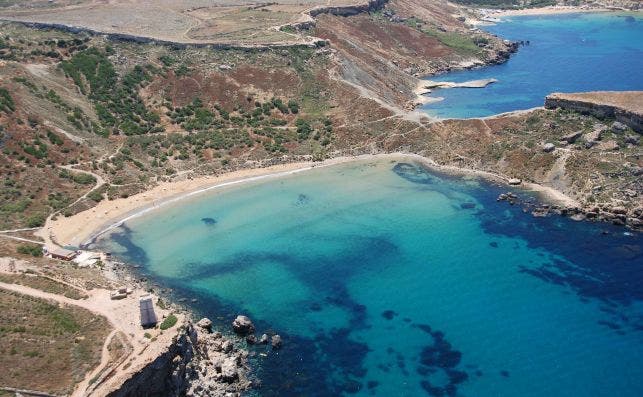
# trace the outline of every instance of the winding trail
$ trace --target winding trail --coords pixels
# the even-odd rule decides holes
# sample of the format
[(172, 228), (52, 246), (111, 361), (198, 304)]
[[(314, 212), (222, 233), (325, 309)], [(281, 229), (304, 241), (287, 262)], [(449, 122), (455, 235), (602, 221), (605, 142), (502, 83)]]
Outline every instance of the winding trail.
[(81, 382), (77, 384), (76, 388), (72, 396), (83, 396), (87, 394), (86, 391), (91, 386), (92, 380), (96, 379), (99, 375), (106, 367), (110, 361), (110, 356), (109, 347), (111, 343), (113, 338), (117, 335), (119, 331), (114, 328), (106, 338), (103, 345), (101, 356), (101, 360), (99, 364), (93, 371), (89, 372)]
[[(130, 295), (122, 300), (111, 300), (110, 291), (103, 289), (87, 290), (75, 287), (86, 294), (88, 298), (76, 300), (22, 285), (0, 282), (0, 289), (51, 301), (64, 305), (79, 307), (106, 318), (113, 329), (104, 342), (99, 365), (87, 374), (82, 382), (78, 384), (71, 397), (85, 397), (91, 395), (106, 395), (117, 388), (135, 372), (155, 359), (168, 348), (178, 331), (179, 327), (172, 328), (156, 335), (157, 340), (153, 342), (143, 336), (144, 332), (139, 323), (139, 311), (138, 296)], [(115, 363), (109, 376), (97, 383), (90, 384), (92, 379), (103, 372), (110, 363), (109, 345), (116, 334), (127, 345), (129, 352)], [(155, 306), (158, 317), (162, 318), (170, 312)], [(184, 315), (176, 313), (180, 323), (184, 322)], [(149, 332), (155, 333), (153, 329)]]

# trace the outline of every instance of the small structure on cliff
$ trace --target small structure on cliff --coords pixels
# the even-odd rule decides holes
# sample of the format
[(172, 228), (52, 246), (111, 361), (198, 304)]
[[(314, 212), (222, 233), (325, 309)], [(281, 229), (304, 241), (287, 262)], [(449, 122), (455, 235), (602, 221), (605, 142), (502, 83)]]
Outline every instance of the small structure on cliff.
[(152, 327), (156, 325), (158, 321), (154, 308), (152, 296), (148, 295), (145, 295), (139, 298), (141, 325), (143, 328)]

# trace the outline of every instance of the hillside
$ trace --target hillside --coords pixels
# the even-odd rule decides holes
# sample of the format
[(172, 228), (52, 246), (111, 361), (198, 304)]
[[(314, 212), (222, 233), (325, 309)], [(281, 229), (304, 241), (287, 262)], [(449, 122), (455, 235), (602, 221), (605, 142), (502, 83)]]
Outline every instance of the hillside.
[[(496, 62), (508, 57), (510, 46), (479, 31), (473, 39), (461, 21), (439, 7), (423, 6), (407, 1), (394, 0), (381, 11), (346, 17), (323, 14), (303, 34), (315, 34), (331, 44), (323, 47), (276, 47), (270, 50), (245, 48), (220, 50), (197, 47), (178, 48), (170, 46), (111, 40), (85, 33), (30, 28), (19, 24), (3, 23), (0, 41), (3, 145), (1, 160), (4, 179), (3, 229), (42, 226), (48, 214), (58, 211), (65, 217), (91, 207), (99, 200), (130, 196), (164, 180), (218, 172), (270, 162), (285, 155), (289, 158), (322, 158), (330, 156), (336, 146), (348, 138), (337, 132), (338, 128), (351, 135), (353, 126), (369, 132), (371, 120), (420, 119), (406, 114), (402, 108), (412, 106), (418, 76), (474, 62)], [(484, 48), (473, 44), (475, 38), (486, 38)]]
[[(66, 1), (1, 2), (0, 18), (16, 20), (0, 22), (0, 231), (2, 259), (28, 261), (30, 271), (53, 277), (80, 269), (42, 258), (38, 244), (52, 238), (50, 226), (110, 200), (118, 205), (131, 196), (165, 187), (164, 182), (180, 181), (279, 164), (316, 161), (360, 154), (403, 152), (424, 156), (438, 165), (495, 174), (502, 179), (543, 185), (579, 204), (578, 208), (557, 208), (558, 213), (603, 220), (637, 229), (643, 224), (643, 161), (640, 156), (640, 135), (609, 116), (599, 118), (575, 109), (541, 109), (484, 119), (438, 121), (414, 110), (418, 99), (415, 92), (420, 77), (450, 70), (504, 62), (518, 46), (465, 24), (467, 11), (443, 0), (396, 0), (361, 3), (298, 1), (235, 3), (192, 0), (186, 2)], [(91, 345), (86, 361), (56, 368), (60, 384), (33, 383), (55, 392), (67, 392), (97, 360), (96, 345)], [(64, 312), (90, 332), (95, 332), (82, 310)], [(27, 371), (31, 364), (27, 356), (1, 381), (9, 385), (12, 375)], [(96, 296), (95, 288), (115, 288), (101, 276), (99, 285), (82, 286), (86, 294)], [(11, 306), (27, 298), (4, 293), (2, 300)], [(44, 303), (30, 299), (24, 310), (33, 312)], [(24, 282), (13, 271), (4, 282)], [(23, 316), (23, 312), (7, 313), (7, 321)], [(58, 295), (61, 286), (42, 281)], [(147, 338), (140, 329), (132, 341)]]

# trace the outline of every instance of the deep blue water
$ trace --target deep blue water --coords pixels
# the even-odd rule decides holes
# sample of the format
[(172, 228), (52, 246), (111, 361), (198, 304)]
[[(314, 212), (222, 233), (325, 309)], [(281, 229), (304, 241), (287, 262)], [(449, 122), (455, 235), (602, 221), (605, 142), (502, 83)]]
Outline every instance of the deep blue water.
[(484, 29), (503, 38), (515, 41), (530, 41), (529, 45), (522, 46), (507, 63), (471, 70), (458, 71), (429, 78), (430, 80), (459, 82), (482, 79), (494, 78), (499, 81), (482, 89), (439, 89), (428, 95), (434, 97), (444, 97), (443, 101), (425, 105), (422, 109), (431, 115), (443, 118), (466, 118), (487, 116), (505, 112), (542, 106), (546, 95), (553, 92), (575, 92), (599, 90), (643, 90), (643, 19), (641, 13), (618, 14), (614, 13), (588, 14), (573, 14), (538, 16), (527, 16), (507, 18), (502, 22)]
[[(496, 201), (497, 196), (508, 189), (479, 180), (450, 177), (429, 171), (407, 159), (354, 162), (207, 193), (181, 201), (127, 222), (125, 226), (98, 241), (98, 246), (142, 267), (142, 272), (165, 287), (172, 288), (176, 297), (199, 300), (193, 307), (226, 330), (237, 313), (247, 314), (256, 321), (259, 334), (272, 329), (284, 337), (284, 349), (256, 348), (253, 363), (264, 386), (255, 393), (267, 396), (522, 396), (643, 396), (643, 237), (612, 225), (577, 222), (558, 216), (535, 218), (518, 206)], [(532, 200), (530, 193), (520, 192), (522, 199)]]

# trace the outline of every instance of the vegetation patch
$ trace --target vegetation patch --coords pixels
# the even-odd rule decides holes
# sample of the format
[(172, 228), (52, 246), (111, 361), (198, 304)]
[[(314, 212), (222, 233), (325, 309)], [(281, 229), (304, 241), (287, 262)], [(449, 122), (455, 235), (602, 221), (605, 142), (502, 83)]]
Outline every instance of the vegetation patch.
[(53, 394), (62, 395), (70, 394), (76, 383), (84, 378), (85, 374), (99, 363), (103, 343), (110, 330), (108, 322), (103, 318), (78, 307), (60, 307), (56, 304), (19, 294), (0, 290), (0, 368), (0, 385), (10, 387), (37, 390)]
[(160, 325), (159, 328), (162, 330), (166, 330), (172, 327), (177, 324), (178, 318), (173, 314), (169, 314)]
[(42, 247), (38, 245), (32, 244), (22, 244), (17, 247), (17, 252), (24, 255), (29, 255), (35, 257), (39, 257), (43, 256), (43, 254)]
[(71, 59), (61, 62), (60, 66), (67, 76), (73, 80), (83, 94), (87, 95), (94, 103), (99, 118), (104, 127), (116, 134), (137, 135), (164, 131), (159, 124), (160, 119), (158, 115), (147, 108), (138, 94), (138, 90), (145, 83), (151, 80), (150, 67), (146, 69), (138, 64), (121, 78), (119, 78), (108, 56), (113, 51), (108, 47), (104, 50), (92, 47), (86, 50), (76, 53)]
[(7, 89), (3, 87), (0, 87), (0, 112), (7, 112), (7, 113), (15, 111), (15, 103), (12, 97), (9, 93)]

